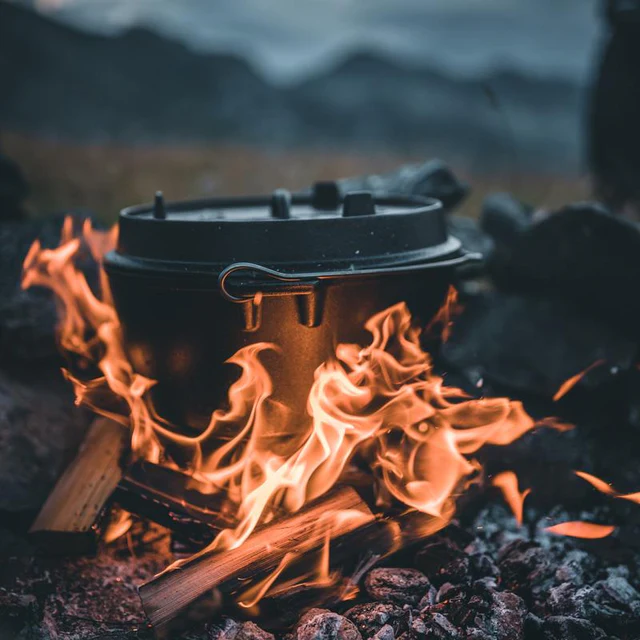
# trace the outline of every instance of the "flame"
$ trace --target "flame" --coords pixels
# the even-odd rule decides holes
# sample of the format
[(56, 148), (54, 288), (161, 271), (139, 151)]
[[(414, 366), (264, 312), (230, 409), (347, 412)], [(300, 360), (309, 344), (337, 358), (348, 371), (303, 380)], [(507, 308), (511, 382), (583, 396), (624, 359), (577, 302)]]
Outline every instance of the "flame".
[(574, 474), (583, 479), (591, 484), (595, 488), (602, 493), (616, 498), (630, 501), (640, 505), (640, 492), (631, 493), (627, 494), (623, 494), (614, 489), (611, 484), (609, 484), (597, 477), (585, 472), (577, 471)]
[(587, 539), (597, 539), (604, 538), (612, 534), (615, 530), (615, 526), (598, 524), (580, 521), (570, 521), (561, 523), (545, 528), (545, 531), (559, 535)]
[(427, 326), (425, 332), (431, 332), (436, 327), (440, 327), (440, 335), (443, 342), (447, 342), (451, 334), (453, 323), (453, 318), (462, 311), (462, 307), (458, 301), (458, 292), (454, 286), (450, 285), (445, 302)]
[(133, 523), (133, 521), (130, 513), (124, 510), (120, 509), (114, 517), (110, 521), (102, 537), (103, 540), (107, 545), (113, 542), (129, 531)]
[(563, 397), (592, 370), (604, 364), (604, 360), (597, 360), (581, 372), (566, 380), (560, 387), (553, 397), (553, 401), (558, 401)]
[[(373, 316), (365, 325), (371, 336), (370, 345), (339, 344), (334, 355), (317, 369), (308, 397), (308, 423), (291, 425), (290, 412), (272, 398), (273, 383), (259, 356), (267, 350), (278, 349), (274, 344), (258, 343), (241, 348), (229, 361), (241, 368), (240, 378), (228, 389), (229, 409), (215, 411), (206, 430), (195, 436), (181, 435), (157, 414), (147, 393), (156, 382), (136, 373), (126, 356), (121, 329), (101, 263), (106, 252), (115, 246), (116, 231), (98, 232), (87, 222), (77, 234), (70, 217), (65, 223), (58, 249), (45, 249), (35, 242), (24, 262), (23, 286), (46, 286), (55, 292), (60, 304), (59, 340), (63, 351), (94, 364), (102, 376), (84, 381), (71, 368), (64, 373), (74, 386), (77, 402), (131, 427), (131, 453), (156, 463), (173, 464), (169, 451), (180, 446), (182, 464), (212, 493), (223, 492), (237, 508), (237, 526), (220, 532), (209, 549), (227, 550), (241, 545), (259, 524), (267, 522), (283, 510), (293, 512), (333, 487), (355, 457), (369, 467), (379, 508), (399, 503), (426, 514), (432, 521), (423, 528), (430, 532), (446, 525), (454, 513), (455, 498), (476, 478), (481, 465), (472, 457), (483, 445), (507, 445), (536, 426), (520, 404), (503, 398), (470, 399), (459, 389), (445, 386), (442, 378), (433, 373), (431, 357), (420, 348), (420, 331), (414, 326), (406, 304), (400, 303)], [(76, 262), (90, 253), (100, 266), (99, 291), (93, 291)], [(252, 607), (272, 587), (273, 581), (255, 586), (242, 601)], [(456, 293), (451, 289), (445, 311), (438, 314), (446, 340)], [(328, 559), (323, 559), (314, 580), (329, 580)], [(277, 573), (283, 573), (293, 558), (288, 558)], [(219, 433), (234, 435), (220, 444)], [(331, 514), (339, 519), (350, 514)]]
[(518, 479), (515, 473), (511, 471), (507, 471), (497, 474), (492, 481), (492, 485), (500, 489), (506, 501), (513, 513), (518, 525), (522, 526), (523, 518), (523, 512), (524, 502), (526, 498), (530, 493), (532, 489), (527, 489), (520, 492), (518, 486)]

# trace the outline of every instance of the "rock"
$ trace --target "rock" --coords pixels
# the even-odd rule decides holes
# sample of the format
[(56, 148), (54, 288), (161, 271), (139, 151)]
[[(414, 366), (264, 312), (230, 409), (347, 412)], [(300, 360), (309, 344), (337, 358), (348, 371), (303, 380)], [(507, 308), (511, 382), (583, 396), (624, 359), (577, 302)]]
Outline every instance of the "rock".
[(594, 388), (609, 381), (611, 377), (632, 368), (638, 341), (627, 337), (605, 322), (582, 313), (575, 307), (565, 301), (541, 296), (509, 294), (494, 292), (471, 296), (464, 301), (462, 313), (456, 319), (450, 339), (443, 345), (442, 354), (447, 363), (464, 372), (472, 383), (477, 381), (492, 382), (516, 390), (549, 398), (553, 396), (564, 382), (601, 359), (607, 365), (595, 369), (579, 383)]
[(468, 217), (457, 215), (449, 215), (447, 218), (447, 227), (450, 234), (458, 239), (462, 244), (463, 248), (467, 251), (480, 254), (484, 257), (488, 256), (494, 248), (494, 243), (491, 237), (485, 233), (480, 227), (477, 221)]
[(532, 220), (532, 208), (525, 205), (507, 193), (495, 193), (486, 197), (482, 205), (480, 217), (480, 228), (498, 244), (509, 244), (516, 238), (517, 234), (528, 228)]
[(343, 193), (356, 190), (367, 190), (406, 195), (411, 195), (434, 198), (440, 200), (446, 208), (450, 211), (459, 205), (466, 197), (469, 191), (469, 186), (458, 179), (450, 168), (440, 160), (434, 159), (419, 165), (406, 165), (393, 172), (383, 175), (372, 175), (353, 178), (347, 178), (337, 181)]
[(585, 321), (589, 318), (599, 318), (601, 322), (623, 330), (634, 336), (640, 335), (640, 298), (631, 295), (640, 280), (640, 228), (610, 214), (599, 205), (585, 203), (568, 206), (518, 234), (514, 241), (495, 250), (486, 266), (496, 285), (505, 291), (535, 293), (572, 303), (579, 309)]
[(45, 376), (34, 374), (28, 386), (14, 379), (5, 373), (0, 372), (0, 510), (12, 511), (35, 510), (39, 508), (47, 496), (57, 478), (78, 448), (90, 419), (88, 412), (75, 406), (71, 390), (56, 368)]
[(304, 614), (294, 629), (294, 638), (297, 640), (362, 640), (362, 637), (356, 626), (350, 620), (345, 617), (327, 610), (314, 608)]
[(558, 616), (551, 616), (542, 622), (542, 639), (547, 640), (611, 640), (609, 636), (600, 628), (588, 621), (577, 618)]
[(344, 616), (354, 623), (364, 638), (372, 636), (382, 629), (383, 626), (391, 626), (395, 634), (398, 635), (406, 629), (407, 612), (395, 604), (382, 602), (374, 602), (356, 605), (344, 613)]
[(3, 221), (21, 219), (25, 214), (23, 203), (29, 192), (29, 188), (26, 180), (22, 172), (16, 163), (4, 155), (0, 154), (0, 220)]
[(384, 567), (371, 570), (365, 580), (365, 588), (371, 597), (380, 601), (387, 601), (402, 605), (406, 604), (417, 605), (424, 594), (430, 587), (429, 581), (425, 575), (416, 569), (398, 568), (390, 568)]

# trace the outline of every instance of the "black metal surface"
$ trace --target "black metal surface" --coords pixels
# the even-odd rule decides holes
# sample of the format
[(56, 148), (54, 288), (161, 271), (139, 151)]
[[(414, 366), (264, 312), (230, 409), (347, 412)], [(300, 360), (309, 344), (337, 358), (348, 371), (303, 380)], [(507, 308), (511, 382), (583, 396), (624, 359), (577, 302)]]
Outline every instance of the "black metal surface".
[[(323, 271), (420, 262), (441, 258), (457, 249), (448, 238), (444, 213), (440, 202), (415, 197), (375, 196), (363, 193), (349, 194), (332, 209), (325, 208), (331, 205), (327, 185), (317, 196), (294, 194), (289, 198), (288, 192), (279, 189), (270, 197), (229, 198), (163, 204), (164, 218), (158, 219), (154, 214), (156, 206), (146, 205), (124, 209), (119, 220), (120, 229), (117, 252), (120, 256), (158, 263), (149, 265), (151, 269), (172, 269), (183, 272), (194, 270), (219, 270), (234, 262), (255, 262), (272, 268)], [(314, 206), (320, 198), (322, 209)]]
[[(276, 346), (260, 355), (273, 380), (273, 398), (290, 408), (293, 420), (306, 421), (306, 401), (318, 366), (333, 356), (338, 343), (368, 343), (370, 338), (363, 325), (373, 315), (394, 304), (406, 302), (418, 324), (425, 326), (443, 303), (458, 266), (475, 258), (463, 252), (457, 239), (447, 237), (440, 205), (419, 199), (375, 198), (376, 213), (342, 217), (340, 210), (301, 215), (296, 207), (310, 208), (311, 197), (292, 196), (290, 218), (272, 217), (272, 202), (279, 215), (289, 199), (281, 191), (271, 198), (200, 202), (166, 206), (167, 220), (154, 220), (148, 208), (129, 209), (121, 214), (119, 247), (105, 261), (130, 360), (138, 372), (159, 382), (151, 390), (158, 413), (181, 428), (205, 429), (214, 410), (224, 406), (229, 385), (238, 377), (240, 369), (225, 362), (243, 347), (262, 341)], [(212, 212), (197, 220), (190, 210), (213, 206), (213, 202), (225, 208), (256, 206), (261, 210), (256, 220), (227, 219)], [(353, 246), (367, 247), (364, 256), (353, 259)], [(325, 185), (320, 191), (324, 203), (328, 205), (330, 188)], [(384, 210), (391, 203), (404, 209), (390, 213)], [(208, 254), (203, 253), (208, 240), (213, 244)], [(236, 257), (223, 263), (217, 249), (227, 258)]]

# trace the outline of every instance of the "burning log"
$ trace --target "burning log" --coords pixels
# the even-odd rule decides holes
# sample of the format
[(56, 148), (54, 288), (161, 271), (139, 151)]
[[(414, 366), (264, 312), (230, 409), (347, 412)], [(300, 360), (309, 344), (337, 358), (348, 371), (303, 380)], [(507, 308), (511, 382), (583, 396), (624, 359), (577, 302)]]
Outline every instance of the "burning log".
[[(225, 551), (211, 550), (198, 554), (180, 565), (175, 565), (139, 588), (139, 594), (145, 611), (154, 628), (162, 628), (203, 594), (214, 589), (227, 594), (246, 586), (247, 577), (257, 581), (265, 578), (275, 571), (288, 554), (307, 554), (319, 550), (325, 543), (330, 533), (335, 545), (340, 543), (342, 547), (354, 532), (361, 533), (363, 526), (376, 526), (376, 518), (355, 490), (348, 486), (335, 489), (309, 504), (298, 512), (272, 522), (257, 530), (240, 546)], [(337, 518), (326, 518), (327, 514), (339, 514), (347, 511), (349, 517)]]
[[(273, 574), (290, 555), (297, 558), (291, 565), (308, 564), (309, 556), (319, 551), (331, 536), (330, 557), (331, 567), (342, 567), (349, 560), (365, 552), (361, 570), (342, 583), (343, 590), (356, 586), (361, 576), (381, 558), (413, 544), (443, 527), (447, 521), (412, 510), (392, 519), (377, 518), (353, 487), (337, 487), (293, 514), (279, 518), (255, 531), (242, 545), (225, 551), (207, 550), (171, 567), (138, 589), (144, 610), (153, 626), (161, 630), (203, 595), (214, 590), (222, 594), (236, 594), (247, 589), (249, 578), (252, 585)], [(339, 589), (308, 588), (290, 585), (267, 592), (266, 602), (275, 616), (271, 621), (281, 621), (282, 607), (290, 608), (292, 601), (305, 607), (340, 600)], [(327, 518), (327, 514), (342, 514), (347, 517)]]
[(127, 511), (149, 519), (172, 530), (184, 541), (201, 546), (210, 542), (221, 529), (235, 526), (234, 513), (230, 511), (230, 503), (220, 494), (208, 494), (198, 488), (198, 482), (191, 477), (172, 469), (144, 461), (138, 461), (127, 470), (118, 485), (114, 494), (114, 501)]
[(100, 417), (94, 421), (76, 457), (59, 479), (31, 527), (30, 534), (37, 543), (61, 552), (83, 552), (89, 550), (96, 542), (107, 511), (106, 507), (122, 475), (122, 458), (128, 438), (128, 433), (122, 426), (108, 419)]

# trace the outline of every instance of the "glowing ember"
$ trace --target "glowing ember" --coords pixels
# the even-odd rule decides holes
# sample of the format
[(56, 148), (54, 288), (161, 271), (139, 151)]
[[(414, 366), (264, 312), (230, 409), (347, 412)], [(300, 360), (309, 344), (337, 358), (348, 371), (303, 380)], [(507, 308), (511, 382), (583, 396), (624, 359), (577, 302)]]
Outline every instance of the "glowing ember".
[[(170, 453), (179, 447), (181, 464), (213, 493), (224, 492), (237, 507), (237, 527), (221, 532), (209, 549), (233, 549), (243, 544), (258, 524), (271, 520), (277, 508), (292, 512), (331, 489), (354, 459), (367, 466), (374, 480), (377, 504), (381, 508), (399, 503), (433, 517), (432, 531), (445, 525), (454, 513), (454, 499), (474, 480), (480, 465), (470, 457), (484, 445), (507, 445), (536, 426), (519, 403), (503, 399), (470, 399), (459, 389), (446, 387), (432, 369), (431, 357), (420, 348), (419, 334), (404, 303), (396, 305), (372, 317), (365, 325), (372, 337), (369, 345), (338, 344), (334, 358), (319, 367), (308, 396), (308, 424), (289, 424), (287, 409), (272, 400), (273, 383), (259, 356), (276, 345), (256, 343), (239, 350), (228, 362), (242, 368), (241, 377), (229, 388), (229, 409), (214, 411), (208, 429), (196, 436), (180, 435), (156, 413), (147, 393), (155, 382), (135, 372), (124, 351), (121, 328), (102, 269), (99, 292), (94, 292), (74, 261), (88, 252), (99, 262), (115, 242), (115, 232), (97, 232), (87, 225), (75, 236), (70, 218), (65, 224), (59, 249), (48, 250), (35, 243), (25, 260), (23, 286), (47, 286), (55, 292), (61, 305), (60, 342), (64, 351), (96, 365), (102, 376), (86, 381), (68, 371), (65, 375), (74, 385), (78, 402), (131, 427), (131, 447), (135, 456), (175, 466)], [(517, 481), (504, 478), (501, 485), (520, 522), (525, 493), (517, 493)], [(250, 608), (265, 594), (276, 580), (277, 574), (246, 592), (243, 603)], [(455, 300), (453, 289), (438, 319), (446, 339)], [(325, 582), (331, 579), (324, 555), (313, 580)], [(220, 432), (236, 434), (222, 444), (217, 437)], [(351, 515), (339, 513), (329, 515), (337, 521)], [(285, 558), (277, 573), (283, 572), (291, 558)]]
[(559, 535), (587, 539), (597, 539), (604, 538), (610, 535), (615, 531), (615, 527), (611, 525), (604, 525), (580, 521), (570, 521), (561, 523), (545, 528), (545, 531)]
[(581, 372), (573, 376), (564, 382), (553, 397), (553, 401), (558, 401), (563, 397), (591, 371), (605, 363), (603, 360), (598, 360)]
[(491, 484), (501, 490), (506, 501), (513, 513), (518, 525), (522, 525), (523, 519), (523, 513), (524, 501), (531, 491), (531, 489), (527, 489), (521, 492), (518, 487), (518, 479), (515, 473), (511, 471), (506, 471), (496, 475), (492, 480)]

